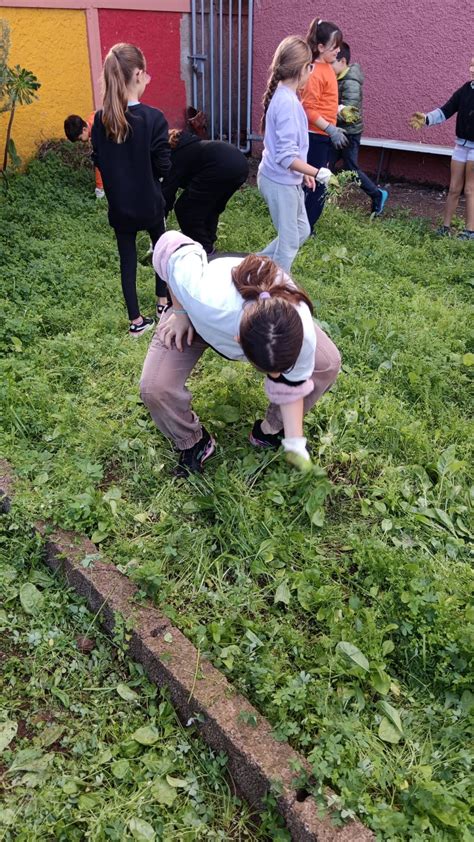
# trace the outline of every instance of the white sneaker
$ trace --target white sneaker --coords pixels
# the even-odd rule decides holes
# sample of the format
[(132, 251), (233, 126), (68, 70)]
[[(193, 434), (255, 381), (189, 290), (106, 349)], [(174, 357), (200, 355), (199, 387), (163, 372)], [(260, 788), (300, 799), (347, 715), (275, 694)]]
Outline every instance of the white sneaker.
[(95, 187), (95, 197), (98, 199), (103, 199), (105, 196), (105, 192), (103, 189)]

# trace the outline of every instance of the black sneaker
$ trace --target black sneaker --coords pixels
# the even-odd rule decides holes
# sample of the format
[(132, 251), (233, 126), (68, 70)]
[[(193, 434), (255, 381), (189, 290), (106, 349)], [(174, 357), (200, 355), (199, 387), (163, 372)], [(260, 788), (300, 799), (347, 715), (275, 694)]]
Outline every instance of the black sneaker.
[(166, 305), (156, 303), (156, 317), (158, 323), (165, 312), (166, 312), (171, 305), (167, 303)]
[(255, 423), (249, 436), (249, 440), (252, 445), (257, 447), (277, 449), (281, 446), (281, 442), (283, 437), (283, 430), (282, 430), (275, 434), (264, 433), (261, 428), (262, 420), (257, 420)]
[(181, 451), (178, 465), (174, 472), (176, 477), (185, 477), (192, 473), (198, 473), (202, 472), (202, 468), (205, 461), (212, 456), (215, 451), (216, 445), (215, 441), (210, 435), (204, 427), (202, 427), (202, 437), (196, 444), (189, 448)]
[(153, 328), (155, 323), (153, 318), (143, 317), (141, 323), (135, 324), (131, 323), (129, 327), (129, 334), (135, 338), (145, 333), (149, 330)]
[(474, 242), (474, 230), (467, 229), (463, 229), (465, 230), (460, 234), (459, 233), (458, 239), (463, 240), (473, 240)]
[(451, 231), (450, 227), (445, 225), (440, 225), (435, 231), (435, 235), (439, 237), (450, 237), (451, 235)]

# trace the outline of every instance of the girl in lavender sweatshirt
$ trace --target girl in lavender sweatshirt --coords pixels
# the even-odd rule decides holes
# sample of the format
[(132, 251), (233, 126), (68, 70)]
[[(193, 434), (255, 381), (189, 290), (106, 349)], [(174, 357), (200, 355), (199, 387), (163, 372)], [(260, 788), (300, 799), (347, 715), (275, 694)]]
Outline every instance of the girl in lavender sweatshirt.
[(262, 129), (264, 133), (264, 149), (257, 180), (259, 189), (268, 205), (273, 224), (277, 231), (277, 237), (260, 253), (273, 259), (284, 271), (288, 273), (299, 248), (311, 234), (305, 207), (303, 186), (314, 191), (316, 181), (327, 186), (332, 173), (326, 167), (317, 168), (307, 163), (308, 141), (308, 120), (298, 97), (298, 92), (306, 83), (312, 68), (312, 53), (306, 41), (296, 36), (291, 36), (284, 39), (277, 48), (270, 69), (270, 74), (263, 100)]

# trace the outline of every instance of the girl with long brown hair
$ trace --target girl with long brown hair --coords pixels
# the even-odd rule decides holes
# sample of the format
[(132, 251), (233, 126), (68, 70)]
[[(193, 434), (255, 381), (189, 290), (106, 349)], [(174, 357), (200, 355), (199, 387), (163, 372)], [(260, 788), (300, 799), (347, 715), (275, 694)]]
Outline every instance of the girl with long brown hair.
[[(103, 108), (96, 113), (91, 135), (94, 162), (100, 169), (109, 206), (109, 223), (114, 228), (119, 252), (122, 288), (130, 322), (129, 332), (132, 337), (140, 336), (153, 326), (155, 320), (143, 316), (140, 311), (136, 289), (137, 256), (136, 235), (139, 230), (147, 230), (154, 245), (164, 231), (164, 202), (160, 182), (170, 169), (170, 151), (168, 143), (168, 127), (165, 117), (160, 110), (141, 103), (140, 99), (150, 81), (142, 51), (132, 44), (120, 43), (113, 46), (105, 58), (103, 70), (104, 99)], [(156, 275), (157, 314), (167, 305), (167, 285)]]
[(250, 441), (254, 446), (276, 448), (281, 445), (285, 451), (309, 461), (303, 430), (303, 416), (333, 383), (340, 369), (340, 355), (334, 344), (313, 320), (311, 299), (269, 257), (257, 255), (217, 258), (208, 263), (203, 247), (182, 234), (170, 231), (163, 235), (154, 250), (153, 261), (155, 270), (167, 281), (173, 304), (165, 313), (149, 347), (141, 378), (141, 396), (159, 430), (170, 439), (180, 453), (177, 475), (182, 476), (199, 471), (215, 449), (215, 442), (191, 408), (191, 397), (186, 381), (205, 350), (210, 347), (226, 359), (247, 361), (265, 375), (265, 390), (270, 402), (264, 419), (256, 421), (250, 434)]
[(310, 232), (304, 200), (303, 185), (310, 191), (314, 191), (316, 184), (327, 184), (331, 175), (328, 168), (317, 168), (307, 163), (308, 141), (308, 120), (298, 97), (298, 92), (306, 83), (312, 68), (312, 52), (305, 40), (296, 36), (289, 36), (280, 43), (274, 55), (263, 103), (262, 128), (264, 132), (264, 150), (258, 172), (258, 187), (268, 205), (277, 236), (261, 253), (270, 257), (288, 273), (299, 248), (309, 236)]

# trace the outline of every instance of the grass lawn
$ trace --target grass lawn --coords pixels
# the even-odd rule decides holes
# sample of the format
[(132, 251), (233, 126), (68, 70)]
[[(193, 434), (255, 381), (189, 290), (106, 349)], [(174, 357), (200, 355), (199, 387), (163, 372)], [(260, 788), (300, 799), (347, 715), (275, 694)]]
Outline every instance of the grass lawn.
[[(311, 760), (317, 780), (335, 788), (340, 819), (356, 814), (385, 840), (470, 840), (472, 683), (473, 579), (468, 557), (472, 539), (472, 413), (474, 249), (470, 243), (434, 239), (424, 222), (401, 215), (372, 223), (360, 213), (327, 207), (315, 238), (303, 247), (293, 272), (314, 299), (317, 317), (342, 351), (344, 373), (307, 419), (306, 430), (316, 461), (310, 474), (293, 472), (279, 455), (255, 452), (247, 442), (248, 430), (265, 405), (261, 377), (247, 365), (228, 363), (208, 351), (192, 381), (196, 409), (221, 446), (203, 475), (185, 483), (170, 478), (176, 455), (155, 429), (138, 395), (138, 383), (148, 339), (130, 340), (121, 296), (115, 243), (103, 203), (93, 201), (91, 174), (71, 171), (52, 155), (12, 181), (0, 207), (5, 286), (0, 343), (4, 346), (1, 448), (21, 478), (16, 500), (24, 520), (42, 516), (86, 534), (155, 602), (273, 723), (276, 735), (291, 742)], [(255, 190), (247, 188), (233, 199), (218, 229), (220, 250), (256, 251), (273, 236), (266, 208)], [(153, 312), (153, 285), (150, 267), (140, 267), (140, 294), (144, 313)]]

